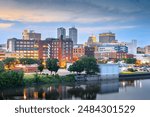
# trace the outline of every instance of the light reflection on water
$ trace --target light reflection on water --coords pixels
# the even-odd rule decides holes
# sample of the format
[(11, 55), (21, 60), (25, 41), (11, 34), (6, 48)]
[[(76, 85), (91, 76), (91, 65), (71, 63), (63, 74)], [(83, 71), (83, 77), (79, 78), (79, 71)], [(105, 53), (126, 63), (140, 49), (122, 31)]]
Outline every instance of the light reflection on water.
[(47, 85), (37, 86), (25, 88), (10, 89), (2, 91), (0, 91), (0, 98), (1, 100), (5, 99), (24, 100), (38, 100), (36, 99), (43, 100), (81, 100), (79, 99), (86, 100), (98, 100), (109, 99), (113, 100), (117, 99), (121, 100), (122, 99), (131, 99), (129, 100), (136, 99), (150, 99), (150, 80), (130, 80), (126, 81), (110, 80), (106, 81), (105, 79), (105, 81), (101, 81), (97, 82), (98, 81), (86, 82), (80, 82), (72, 84), (67, 85), (61, 84), (57, 84)]

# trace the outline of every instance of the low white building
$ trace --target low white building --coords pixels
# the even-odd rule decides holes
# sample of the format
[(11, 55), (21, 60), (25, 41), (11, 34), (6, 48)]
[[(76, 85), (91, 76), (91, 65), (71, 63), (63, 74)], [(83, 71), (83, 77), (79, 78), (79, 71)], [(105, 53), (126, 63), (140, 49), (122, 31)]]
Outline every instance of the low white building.
[(140, 62), (144, 64), (145, 63), (150, 63), (150, 54), (136, 54), (136, 59), (142, 61)]
[(116, 79), (114, 78), (119, 78), (119, 73), (120, 69), (119, 71), (119, 65), (117, 64), (99, 64), (100, 73), (101, 79), (114, 79), (112, 78)]

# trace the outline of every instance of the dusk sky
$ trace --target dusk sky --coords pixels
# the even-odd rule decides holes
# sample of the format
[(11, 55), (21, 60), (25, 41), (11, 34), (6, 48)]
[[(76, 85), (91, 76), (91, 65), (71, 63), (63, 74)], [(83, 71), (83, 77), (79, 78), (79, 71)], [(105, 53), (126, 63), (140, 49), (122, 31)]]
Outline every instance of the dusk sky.
[(120, 42), (124, 41), (128, 42), (135, 38), (138, 42), (138, 46), (150, 45), (150, 0), (0, 0), (0, 43), (6, 43), (7, 39), (12, 37), (21, 38), (21, 34), (24, 29), (28, 29), (33, 30), (42, 34), (42, 39), (45, 39), (47, 37), (56, 37), (56, 30), (58, 27), (62, 27), (66, 28), (68, 34), (68, 28), (75, 26), (78, 30), (78, 43), (84, 43), (92, 33), (96, 36), (98, 41), (98, 34), (101, 33), (110, 31), (116, 34), (116, 39), (120, 41)]

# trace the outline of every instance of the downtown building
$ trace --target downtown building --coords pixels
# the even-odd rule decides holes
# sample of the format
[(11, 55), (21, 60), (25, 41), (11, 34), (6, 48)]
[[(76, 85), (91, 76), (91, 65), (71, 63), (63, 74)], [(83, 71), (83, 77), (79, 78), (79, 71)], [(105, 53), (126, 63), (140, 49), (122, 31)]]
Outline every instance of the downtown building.
[(41, 35), (40, 33), (36, 33), (33, 31), (24, 30), (22, 34), (22, 39), (12, 38), (7, 40), (7, 48), (8, 52), (15, 53), (16, 53), (16, 58), (32, 58), (36, 59), (40, 58), (38, 56), (38, 43), (41, 39)]
[(126, 42), (125, 44), (128, 48), (128, 54), (131, 54), (136, 55), (137, 53), (137, 40), (133, 40), (130, 42)]
[(99, 34), (99, 42), (102, 43), (116, 43), (118, 41), (114, 38), (116, 37), (115, 34), (116, 33), (109, 32), (105, 32), (107, 33), (103, 33)]
[(76, 45), (78, 40), (78, 32), (76, 28), (74, 27), (70, 28), (69, 29), (69, 38), (71, 38), (73, 42), (74, 45)]
[(97, 60), (101, 60), (108, 59), (106, 60), (110, 59), (114, 60), (115, 59), (121, 59), (129, 57), (132, 57), (127, 54), (128, 52), (128, 47), (123, 45), (111, 44), (103, 44), (101, 45), (96, 47), (94, 55)]
[(69, 38), (65, 38), (64, 40), (62, 35), (60, 38), (48, 38), (45, 40), (41, 40), (40, 34), (38, 37), (34, 32), (35, 35), (28, 38), (26, 38), (30, 36), (24, 36), (24, 32), (23, 34), (23, 39), (19, 39), (15, 38), (9, 39), (7, 41), (7, 48), (9, 52), (14, 53), (16, 54), (15, 58), (26, 58), (41, 59), (45, 61), (46, 61), (47, 58), (55, 58), (61, 61), (71, 62), (73, 57), (73, 41)]
[(57, 37), (58, 39), (61, 38), (62, 35), (63, 39), (66, 39), (66, 29), (62, 27), (58, 28), (57, 29)]
[(59, 61), (72, 62), (73, 56), (73, 41), (69, 38), (63, 39), (63, 37), (59, 38), (60, 39), (56, 38), (58, 39), (52, 38), (48, 38), (44, 41), (46, 41), (48, 45), (47, 44), (48, 50), (47, 48), (48, 52), (48, 58), (55, 58), (59, 60)]
[(150, 54), (150, 45), (146, 46), (144, 48), (145, 54)]
[(78, 45), (74, 45), (73, 48), (73, 59), (74, 61), (78, 60), (83, 56), (85, 55), (85, 49), (83, 44), (76, 44)]

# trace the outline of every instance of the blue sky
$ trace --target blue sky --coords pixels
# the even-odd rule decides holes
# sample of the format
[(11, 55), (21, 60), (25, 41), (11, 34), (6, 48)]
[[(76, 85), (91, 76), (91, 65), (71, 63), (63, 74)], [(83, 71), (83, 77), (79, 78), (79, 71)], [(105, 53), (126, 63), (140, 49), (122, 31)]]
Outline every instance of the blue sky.
[(24, 29), (36, 30), (34, 31), (42, 33), (42, 39), (45, 39), (47, 37), (56, 37), (56, 30), (58, 27), (62, 27), (66, 28), (68, 33), (68, 28), (75, 26), (78, 30), (78, 43), (83, 43), (87, 41), (88, 37), (92, 34), (96, 35), (98, 41), (98, 34), (101, 33), (111, 31), (116, 33), (116, 38), (120, 41), (130, 41), (135, 38), (138, 42), (138, 45), (141, 46), (150, 45), (150, 1), (148, 0), (0, 0), (0, 43), (6, 43), (7, 39), (12, 37), (21, 38), (21, 34)]

